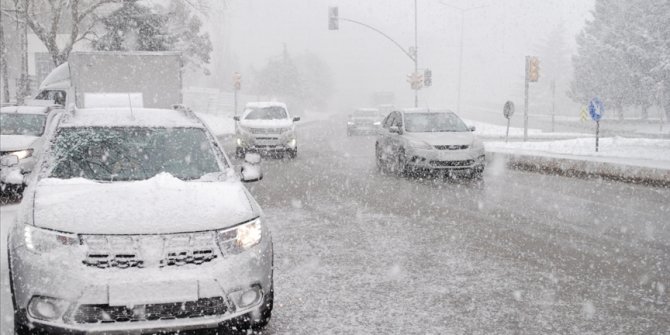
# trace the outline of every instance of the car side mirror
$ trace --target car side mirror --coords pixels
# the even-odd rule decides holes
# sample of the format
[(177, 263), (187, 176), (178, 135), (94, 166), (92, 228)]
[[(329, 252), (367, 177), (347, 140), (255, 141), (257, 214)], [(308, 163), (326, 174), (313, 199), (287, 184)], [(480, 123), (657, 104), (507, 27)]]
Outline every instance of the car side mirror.
[(239, 122), (240, 121), (240, 117), (238, 116), (233, 116), (234, 121), (238, 121)]
[(261, 158), (260, 154), (256, 153), (246, 153), (244, 158), (244, 162), (241, 167), (240, 171), (241, 177), (241, 181), (245, 182), (254, 182), (262, 180), (263, 176), (261, 166)]
[(11, 167), (19, 164), (19, 158), (15, 155), (7, 155), (0, 158), (0, 166), (5, 167)]
[(296, 122), (300, 121), (301, 119), (301, 117), (299, 116), (295, 116), (297, 117), (293, 117), (293, 121)]
[(402, 134), (402, 129), (401, 131), (400, 127), (396, 126), (392, 126), (388, 128), (390, 133)]
[(476, 130), (476, 127), (474, 126), (470, 126), (469, 129), (472, 133), (473, 132)]

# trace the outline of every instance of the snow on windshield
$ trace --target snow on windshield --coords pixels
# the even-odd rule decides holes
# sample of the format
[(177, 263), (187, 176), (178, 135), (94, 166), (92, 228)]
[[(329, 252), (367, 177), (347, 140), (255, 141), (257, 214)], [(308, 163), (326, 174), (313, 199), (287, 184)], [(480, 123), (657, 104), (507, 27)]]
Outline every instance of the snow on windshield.
[(450, 113), (405, 113), (404, 117), (405, 121), (405, 130), (409, 132), (463, 132), (468, 131), (468, 129), (461, 119), (454, 114)]
[(275, 106), (269, 107), (252, 107), (248, 109), (245, 118), (247, 120), (271, 120), (286, 119), (287, 117), (287, 112), (283, 107)]

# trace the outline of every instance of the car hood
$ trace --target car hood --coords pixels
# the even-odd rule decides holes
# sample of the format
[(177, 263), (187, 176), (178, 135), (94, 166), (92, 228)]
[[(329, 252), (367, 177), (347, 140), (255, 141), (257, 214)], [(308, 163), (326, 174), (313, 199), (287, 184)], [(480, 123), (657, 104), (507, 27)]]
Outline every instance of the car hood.
[(41, 137), (36, 136), (18, 135), (0, 135), (0, 151), (15, 151), (33, 148), (33, 144)]
[(39, 182), (34, 193), (34, 208), (33, 221), (36, 226), (59, 231), (82, 234), (165, 234), (212, 230), (226, 228), (252, 219), (260, 214), (251, 204), (250, 196), (240, 181), (207, 182), (183, 181), (164, 173), (147, 180), (139, 181), (102, 183), (79, 178), (71, 179), (44, 179)]
[(436, 132), (414, 133), (410, 133), (405, 133), (408, 138), (419, 141), (422, 141), (434, 146), (437, 145), (471, 145), (475, 137), (472, 132)]
[(246, 120), (244, 119), (240, 121), (240, 125), (244, 127), (257, 128), (284, 128), (293, 126), (293, 121), (290, 119), (265, 120)]

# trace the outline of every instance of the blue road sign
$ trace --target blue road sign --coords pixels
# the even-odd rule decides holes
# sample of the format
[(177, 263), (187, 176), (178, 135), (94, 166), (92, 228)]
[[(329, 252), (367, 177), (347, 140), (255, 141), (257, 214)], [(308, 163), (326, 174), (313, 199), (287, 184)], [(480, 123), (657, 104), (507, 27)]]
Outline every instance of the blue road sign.
[(593, 121), (599, 122), (605, 110), (604, 104), (602, 102), (598, 97), (594, 97), (590, 102), (588, 106), (589, 115), (590, 115)]

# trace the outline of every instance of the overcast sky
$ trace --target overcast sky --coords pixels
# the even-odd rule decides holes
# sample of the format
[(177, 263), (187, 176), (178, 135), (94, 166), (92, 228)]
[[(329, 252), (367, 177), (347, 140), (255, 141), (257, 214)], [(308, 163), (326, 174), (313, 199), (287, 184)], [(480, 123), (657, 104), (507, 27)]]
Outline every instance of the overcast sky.
[[(397, 105), (405, 106), (413, 104), (413, 93), (404, 79), (413, 69), (413, 62), (393, 44), (370, 30), (347, 22), (340, 22), (340, 31), (328, 31), (328, 6), (339, 6), (340, 16), (365, 22), (385, 32), (407, 48), (414, 44), (414, 1), (407, 0), (229, 0), (224, 23), (217, 17), (210, 16), (209, 25), (215, 45), (215, 67), (221, 66), (221, 61), (231, 65), (231, 55), (236, 57), (235, 67), (243, 74), (252, 66), (259, 68), (272, 56), (279, 54), (285, 44), (292, 55), (309, 51), (322, 57), (329, 65), (335, 75), (334, 107), (339, 108), (370, 104), (370, 97), (376, 91), (395, 91)], [(574, 37), (581, 30), (593, 7), (593, 0), (507, 0), (503, 1), (483, 0), (442, 0), (447, 3), (464, 8), (487, 6), (465, 13), (462, 92), (464, 105), (493, 105), (508, 99), (518, 99), (523, 93), (524, 56), (546, 49), (544, 40), (549, 32), (561, 23), (565, 26), (565, 41), (574, 47)], [(432, 68), (434, 86), (420, 92), (422, 106), (456, 108), (461, 12), (439, 4), (440, 0), (418, 0), (419, 34), (419, 68)], [(227, 42), (229, 49), (219, 45)]]

